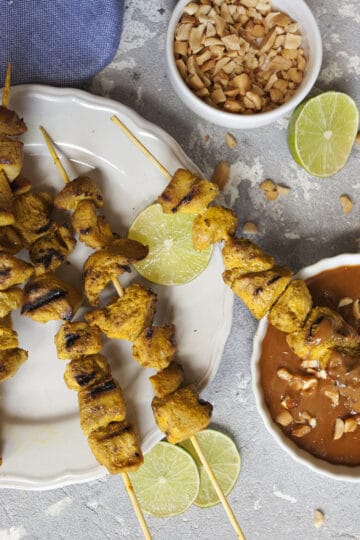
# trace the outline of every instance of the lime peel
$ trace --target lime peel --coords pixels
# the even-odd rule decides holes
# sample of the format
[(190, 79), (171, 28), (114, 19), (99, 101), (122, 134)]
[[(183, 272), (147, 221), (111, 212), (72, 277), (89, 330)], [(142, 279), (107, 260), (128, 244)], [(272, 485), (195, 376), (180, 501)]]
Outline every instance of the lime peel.
[(153, 283), (164, 285), (178, 285), (186, 283), (192, 280), (205, 270), (208, 265), (212, 251), (212, 247), (202, 251), (195, 251), (192, 242), (192, 228), (195, 215), (183, 214), (164, 214), (160, 204), (153, 204), (145, 209), (135, 220), (129, 230), (128, 237), (149, 246), (149, 253), (147, 257), (134, 265), (139, 274)]
[(288, 143), (290, 151), (295, 161), (311, 175), (319, 177), (326, 177), (334, 175), (344, 167), (348, 159), (358, 131), (359, 113), (354, 100), (346, 94), (340, 92), (330, 91), (318, 95), (303, 102), (295, 111), (290, 120), (288, 128)]

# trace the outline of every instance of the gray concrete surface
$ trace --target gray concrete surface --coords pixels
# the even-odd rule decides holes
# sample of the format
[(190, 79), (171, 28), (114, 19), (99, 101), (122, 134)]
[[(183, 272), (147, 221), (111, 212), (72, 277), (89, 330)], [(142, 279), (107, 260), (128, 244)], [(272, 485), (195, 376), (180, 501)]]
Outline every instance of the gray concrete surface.
[[(286, 121), (250, 132), (233, 132), (239, 145), (232, 151), (225, 144), (225, 130), (206, 123), (189, 112), (179, 101), (171, 88), (165, 72), (164, 45), (166, 27), (175, 1), (127, 0), (122, 42), (115, 60), (89, 84), (88, 91), (105, 95), (128, 105), (145, 117), (165, 129), (177, 140), (192, 159), (209, 175), (219, 159), (227, 159), (232, 165), (231, 180), (225, 194), (226, 203), (235, 208), (241, 223), (250, 220), (257, 223), (260, 231), (257, 241), (295, 270), (326, 256), (359, 250), (359, 170), (360, 146), (354, 149), (346, 168), (333, 178), (324, 180), (311, 178), (293, 162), (286, 145)], [(360, 486), (327, 479), (296, 463), (280, 449), (265, 429), (256, 410), (251, 388), (249, 362), (256, 323), (239, 301), (235, 301), (233, 326), (218, 374), (203, 396), (215, 403), (214, 424), (233, 436), (241, 452), (243, 463), (241, 475), (229, 499), (249, 540), (335, 540), (360, 539), (359, 501)], [(139, 527), (119, 478), (107, 477), (100, 481), (41, 493), (0, 490), (0, 540), (41, 539), (88, 539), (141, 538)], [(357, 0), (307, 0), (320, 25), (324, 44), (324, 62), (317, 88), (342, 90), (352, 95), (360, 103), (360, 18)], [(184, 515), (167, 519), (147, 518), (155, 539), (162, 540), (231, 540), (234, 535), (221, 506), (205, 510), (193, 507)], [(272, 203), (267, 202), (258, 187), (259, 182), (268, 177), (290, 186), (291, 192)], [(344, 218), (338, 196), (348, 193), (355, 203), (353, 212)], [(318, 531), (313, 524), (313, 511), (319, 507), (325, 514), (325, 525)]]

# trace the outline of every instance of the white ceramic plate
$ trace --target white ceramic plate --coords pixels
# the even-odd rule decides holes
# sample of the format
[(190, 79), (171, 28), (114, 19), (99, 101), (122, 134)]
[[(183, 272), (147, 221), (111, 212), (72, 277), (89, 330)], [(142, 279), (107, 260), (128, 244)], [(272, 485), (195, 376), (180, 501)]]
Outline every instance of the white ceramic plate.
[[(288, 437), (283, 432), (272, 419), (264, 399), (261, 383), (260, 365), (260, 361), (262, 346), (262, 342), (266, 334), (268, 326), (268, 322), (265, 316), (260, 322), (255, 335), (253, 343), (253, 351), (251, 360), (252, 378), (252, 383), (256, 404), (261, 417), (267, 429), (277, 442), (291, 457), (314, 471), (337, 480), (342, 480), (354, 482), (360, 482), (360, 466), (352, 467), (332, 464), (317, 458), (308, 452), (300, 448)], [(321, 260), (317, 263), (301, 270), (296, 277), (304, 280), (317, 275), (324, 271), (344, 266), (351, 266), (360, 265), (360, 254), (344, 254), (334, 257)]]
[[(149, 123), (128, 108), (118, 103), (75, 90), (29, 85), (12, 88), (10, 105), (26, 120), (28, 131), (24, 137), (26, 155), (24, 169), (35, 188), (62, 189), (62, 182), (43, 142), (38, 126), (44, 125), (61, 150), (65, 164), (72, 177), (82, 173), (89, 173), (99, 182), (106, 201), (104, 211), (114, 231), (124, 235), (136, 215), (155, 199), (167, 182), (110, 120), (111, 114), (117, 114), (137, 136), (171, 172), (181, 165), (194, 170), (194, 165), (172, 138), (159, 128)], [(80, 429), (76, 393), (68, 390), (63, 381), (65, 363), (57, 360), (53, 337), (60, 325), (56, 322), (40, 325), (16, 314), (13, 318), (15, 328), (19, 334), (21, 347), (29, 350), (29, 359), (14, 377), (0, 385), (0, 439), (2, 443), (3, 464), (0, 470), (0, 487), (28, 489), (48, 489), (99, 478), (106, 474), (106, 470), (97, 464)], [(216, 249), (207, 270), (191, 283), (178, 287), (153, 287), (159, 297), (156, 323), (174, 322), (177, 327), (178, 359), (184, 366), (188, 380), (196, 382), (202, 390), (216, 373), (231, 325), (232, 309), (232, 294), (221, 279), (222, 265), (220, 251)], [(129, 410), (138, 422), (144, 453), (163, 437), (155, 425), (150, 406), (152, 391), (148, 378), (153, 371), (141, 369), (131, 356), (129, 343), (108, 339), (103, 350), (110, 362), (115, 376), (124, 390)], [(79, 285), (82, 266), (90, 250), (79, 244), (69, 259), (71, 266), (64, 264), (59, 275)], [(133, 272), (128, 280), (139, 279)]]

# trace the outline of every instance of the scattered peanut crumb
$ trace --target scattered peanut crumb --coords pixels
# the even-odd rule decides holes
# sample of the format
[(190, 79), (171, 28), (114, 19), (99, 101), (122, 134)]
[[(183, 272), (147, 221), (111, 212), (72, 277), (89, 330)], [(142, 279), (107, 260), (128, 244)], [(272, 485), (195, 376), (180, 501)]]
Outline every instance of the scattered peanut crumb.
[(345, 195), (341, 195), (340, 197), (340, 201), (344, 215), (350, 213), (353, 207), (353, 204), (349, 196)]
[(258, 229), (256, 224), (252, 222), (245, 222), (243, 226), (243, 233), (246, 234), (256, 234), (258, 233)]
[(228, 181), (230, 174), (230, 168), (229, 164), (225, 161), (220, 161), (215, 167), (213, 174), (211, 178), (211, 181), (219, 186), (220, 190), (224, 188)]
[(204, 141), (207, 142), (209, 141), (210, 137), (208, 134), (204, 136)]
[(226, 133), (226, 138), (225, 136), (227, 146), (231, 149), (234, 149), (237, 145), (237, 141), (234, 136), (229, 133)]
[(266, 197), (269, 201), (274, 201), (278, 198), (279, 194), (277, 185), (270, 179), (265, 179), (260, 185), (260, 189), (262, 189), (263, 190)]
[(355, 140), (357, 144), (360, 144), (360, 130), (357, 135)]
[(317, 509), (314, 512), (314, 517), (313, 519), (315, 528), (317, 528), (317, 529), (322, 527), (324, 523), (325, 517), (324, 513), (321, 510)]

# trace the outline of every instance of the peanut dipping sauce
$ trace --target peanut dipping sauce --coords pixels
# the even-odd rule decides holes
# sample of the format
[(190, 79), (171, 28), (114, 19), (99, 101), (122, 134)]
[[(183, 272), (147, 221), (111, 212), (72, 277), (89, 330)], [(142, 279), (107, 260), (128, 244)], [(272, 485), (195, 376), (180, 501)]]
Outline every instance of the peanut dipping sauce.
[[(304, 412), (316, 419), (316, 424), (309, 433), (301, 437), (294, 436), (291, 431), (302, 424), (292, 424), (285, 427), (279, 426), (297, 445), (314, 455), (331, 463), (355, 466), (360, 464), (360, 422), (355, 431), (345, 433), (338, 440), (334, 440), (335, 423), (337, 418), (347, 419), (352, 416), (360, 419), (360, 357), (350, 357), (337, 353), (333, 354), (327, 368), (325, 379), (310, 373), (301, 367), (301, 360), (291, 351), (286, 341), (286, 334), (270, 325), (263, 341), (260, 362), (261, 383), (266, 403), (273, 419), (286, 410), (280, 402), (287, 397), (291, 407), (289, 411), (296, 422), (302, 420), (304, 425), (309, 425), (301, 417)], [(339, 300), (347, 296), (355, 300), (360, 298), (360, 265), (339, 267), (319, 274), (305, 281), (312, 295), (314, 306), (327, 306), (338, 311), (349, 325), (348, 332), (352, 334), (360, 334), (360, 321), (353, 316), (353, 304), (338, 308)], [(284, 367), (289, 373), (307, 378), (314, 377), (319, 381), (314, 391), (296, 391), (289, 388), (289, 383), (278, 376), (277, 371)], [(330, 331), (326, 323), (319, 333), (325, 335)], [(328, 395), (338, 397), (332, 400)]]

